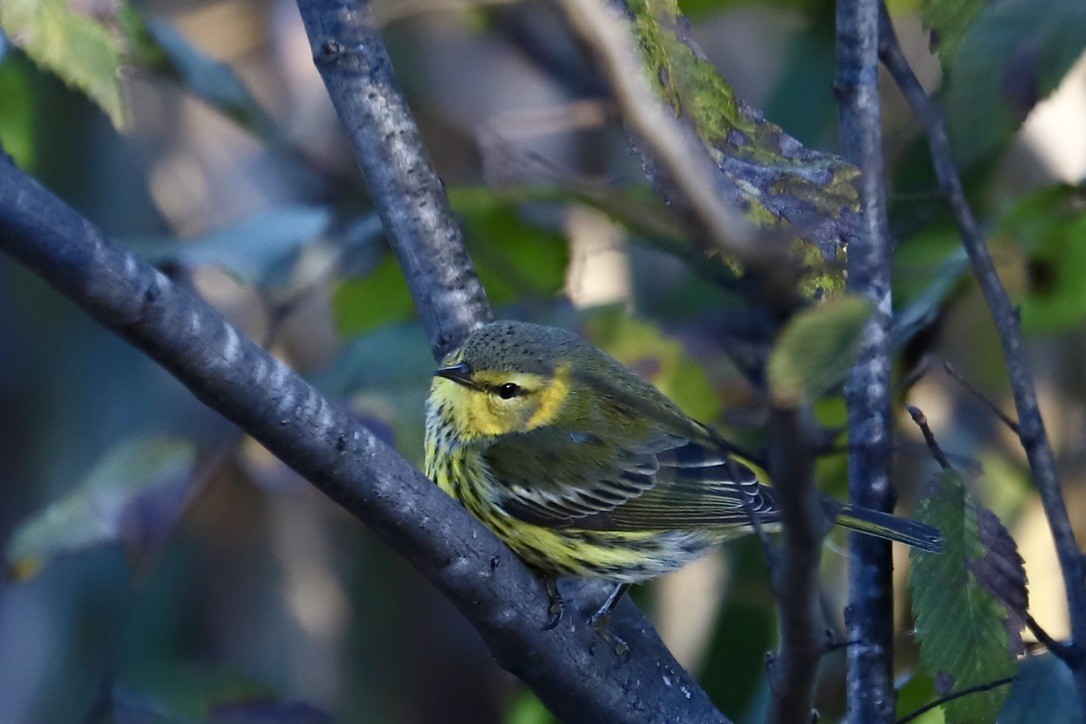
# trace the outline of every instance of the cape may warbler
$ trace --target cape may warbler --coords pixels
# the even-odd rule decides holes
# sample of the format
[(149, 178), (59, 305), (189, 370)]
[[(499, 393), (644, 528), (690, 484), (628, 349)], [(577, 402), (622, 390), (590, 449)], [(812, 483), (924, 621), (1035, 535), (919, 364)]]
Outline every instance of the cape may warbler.
[[(723, 540), (751, 531), (753, 518), (767, 530), (779, 529), (780, 511), (760, 469), (739, 457), (714, 432), (687, 417), (662, 393), (593, 345), (562, 329), (502, 320), (479, 328), (437, 369), (427, 404), (426, 435), (426, 473), (533, 567), (548, 577), (571, 575), (602, 578), (617, 583), (637, 583), (676, 569)], [(838, 525), (931, 551), (941, 550), (941, 534), (933, 528), (883, 513), (842, 504), (825, 497), (825, 509)]]

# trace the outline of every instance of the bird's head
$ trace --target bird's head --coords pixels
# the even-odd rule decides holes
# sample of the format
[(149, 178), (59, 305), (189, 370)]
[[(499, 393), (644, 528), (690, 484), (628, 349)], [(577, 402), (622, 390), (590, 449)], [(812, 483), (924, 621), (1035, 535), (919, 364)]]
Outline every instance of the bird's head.
[(590, 345), (569, 332), (549, 327), (513, 321), (501, 321), (488, 324), (474, 331), (457, 350), (449, 354), (435, 373), (428, 404), (431, 415), (439, 415), (445, 425), (452, 427), (460, 442), (467, 443), (527, 431), (554, 423), (570, 403), (575, 384), (574, 368), (580, 363)]

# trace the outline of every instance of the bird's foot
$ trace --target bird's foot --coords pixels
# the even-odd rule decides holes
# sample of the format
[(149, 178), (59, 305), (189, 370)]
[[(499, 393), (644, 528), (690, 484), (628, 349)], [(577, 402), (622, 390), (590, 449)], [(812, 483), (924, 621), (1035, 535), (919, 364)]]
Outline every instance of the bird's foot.
[(630, 659), (630, 650), (628, 645), (625, 640), (610, 630), (610, 613), (608, 612), (601, 616), (593, 616), (590, 622), (597, 634), (609, 645), (616, 656), (620, 658), (619, 666), (625, 665)]
[(549, 598), (548, 613), (548, 620), (544, 625), (542, 630), (547, 631), (552, 630), (557, 627), (561, 621), (564, 614), (565, 604), (557, 585), (556, 579), (547, 577), (543, 582)]

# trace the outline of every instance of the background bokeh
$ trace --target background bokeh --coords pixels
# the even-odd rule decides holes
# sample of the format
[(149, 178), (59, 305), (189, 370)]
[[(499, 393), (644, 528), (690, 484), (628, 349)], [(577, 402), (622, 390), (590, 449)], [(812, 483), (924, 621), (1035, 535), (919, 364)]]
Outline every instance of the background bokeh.
[[(441, 596), (365, 529), (192, 398), (178, 383), (10, 260), (0, 256), (0, 533), (11, 572), (0, 585), (0, 722), (77, 721), (109, 704), (122, 721), (235, 720), (543, 723), (548, 717), (530, 695), (496, 667), (473, 631)], [(136, 3), (142, 17), (171, 26), (200, 70), (179, 79), (131, 67), (124, 82), (131, 123), (120, 135), (99, 110), (0, 39), (0, 143), (31, 173), (113, 236), (190, 285), (247, 332), (337, 398), (411, 460), (421, 461), (422, 405), (434, 364), (394, 260), (385, 246), (350, 152), (312, 61), (297, 9), (291, 0), (164, 0)], [(630, 216), (649, 189), (605, 87), (552, 6), (539, 2), (375, 1), (396, 69), (499, 315), (564, 325), (584, 333), (661, 386), (691, 413), (751, 447), (762, 445), (766, 404), (727, 353), (745, 344), (754, 325), (739, 296), (673, 254)], [(896, 396), (899, 424), (895, 476), (905, 513), (934, 465), (903, 409), (904, 398), (924, 410), (943, 447), (970, 473), (973, 490), (1010, 528), (1027, 563), (1033, 615), (1057, 638), (1068, 634), (1062, 584), (1048, 530), (1018, 443), (990, 412), (942, 369), (945, 361), (1007, 411), (1012, 409), (997, 336), (977, 288), (955, 261), (959, 242), (939, 201), (915, 120), (887, 81), (883, 95), (898, 308), (930, 298), (939, 318), (902, 348), (897, 369), (902, 377), (924, 363), (928, 372)], [(1086, 536), (1086, 334), (1086, 216), (1086, 90), (1086, 62), (1080, 60), (1018, 130), (974, 126), (978, 99), (949, 104), (967, 181), (1006, 283), (1020, 304), (1043, 411), (1057, 454), (1073, 523)], [(827, 1), (698, 0), (683, 4), (698, 43), (740, 95), (805, 144), (835, 151), (833, 8)], [(743, 540), (636, 594), (671, 645), (729, 717), (760, 721), (767, 694), (763, 660), (776, 641), (773, 603), (761, 550)], [(233, 70), (268, 118), (240, 123), (193, 91), (200, 82), (225, 89), (224, 66)], [(943, 81), (912, 3), (891, 5), (906, 50), (929, 90)], [(840, 634), (844, 593), (844, 537), (832, 536), (823, 555), (827, 623)], [(826, 657), (817, 700), (825, 722), (843, 712), (843, 652)], [(915, 663), (902, 556), (898, 559), (899, 672), (905, 684)], [(846, 490), (844, 455), (820, 460), (819, 484), (838, 496)], [(844, 421), (843, 401), (830, 396), (816, 410), (827, 427)], [(147, 465), (124, 464), (134, 451), (147, 454)]]

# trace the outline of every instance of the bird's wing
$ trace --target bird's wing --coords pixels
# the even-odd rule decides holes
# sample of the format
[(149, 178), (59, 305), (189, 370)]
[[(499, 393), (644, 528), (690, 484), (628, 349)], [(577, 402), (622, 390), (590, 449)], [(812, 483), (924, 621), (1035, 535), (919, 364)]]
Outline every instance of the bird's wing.
[(768, 489), (760, 484), (758, 472), (712, 439), (695, 440), (654, 427), (632, 444), (554, 428), (538, 429), (494, 445), (486, 455), (501, 495), (500, 505), (513, 517), (545, 527), (597, 530), (632, 531), (709, 527), (750, 523), (753, 515), (763, 524), (777, 520), (777, 508)]

